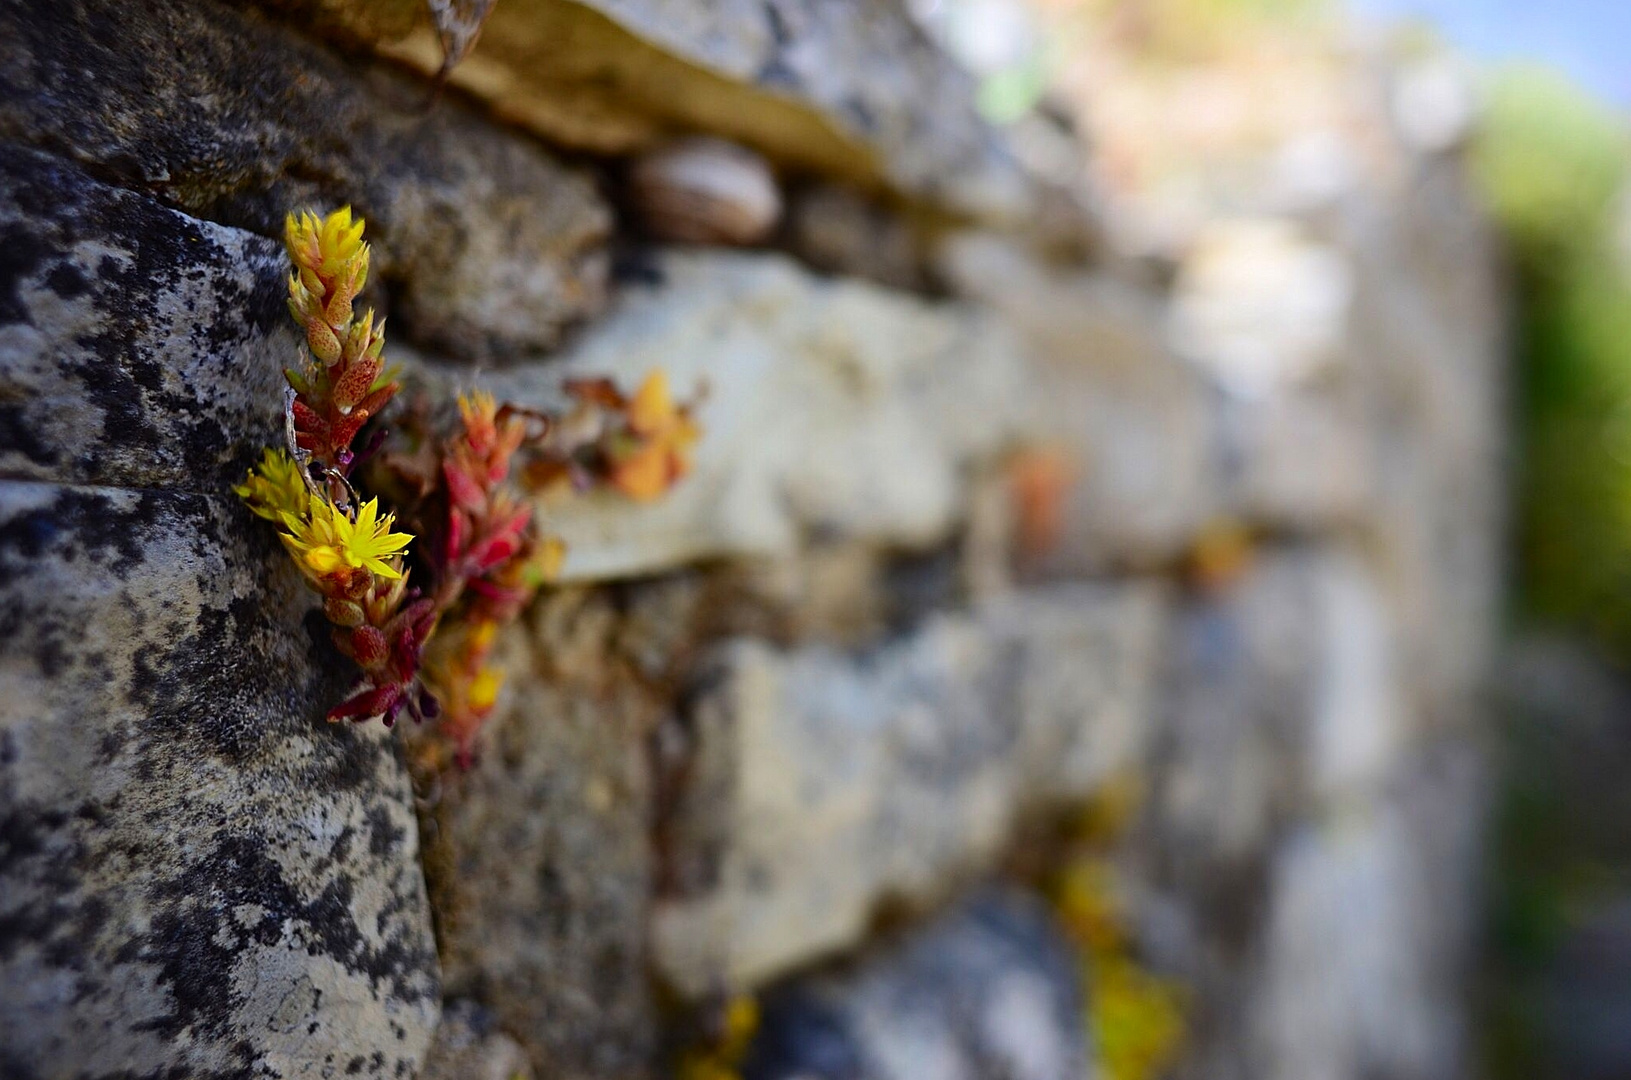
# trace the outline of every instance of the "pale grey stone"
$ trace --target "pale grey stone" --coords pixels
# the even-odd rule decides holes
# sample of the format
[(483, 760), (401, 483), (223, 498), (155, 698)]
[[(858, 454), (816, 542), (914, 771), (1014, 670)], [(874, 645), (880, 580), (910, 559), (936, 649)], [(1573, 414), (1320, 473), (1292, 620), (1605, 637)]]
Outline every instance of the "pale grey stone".
[(985, 234), (974, 233), (958, 236), (944, 247), (938, 265), (958, 290), (989, 304), (1024, 334), (1036, 357), (1037, 395), (1043, 403), (1036, 438), (1067, 454), (1072, 472), (1063, 502), (1063, 530), (1054, 549), (1041, 555), (1041, 569), (1056, 572), (1095, 571), (1117, 566), (1166, 564), (1181, 554), (1219, 504), (1213, 476), (1217, 449), (1211, 434), (1211, 400), (1201, 382), (1162, 344), (1159, 302), (1144, 290), (1106, 275), (1063, 276), (1051, 273), (1014, 245)]
[(695, 845), (713, 873), (692, 893), (660, 902), (654, 924), (656, 965), (681, 991), (694, 996), (716, 986), (745, 987), (855, 942), (881, 901), (928, 902), (999, 855), (1021, 813), (1084, 798), (1118, 771), (1137, 767), (1143, 754), (1162, 627), (1162, 592), (1154, 585), (1072, 586), (992, 603), (972, 614), (937, 616), (905, 638), (854, 657), (816, 644), (784, 652), (747, 640), (727, 647), (696, 698), (691, 721), (697, 742), (694, 789), (677, 802), (678, 843)]
[(1206, 861), (1247, 859), (1263, 849), (1280, 825), (1319, 808), (1379, 791), (1397, 772), (1419, 730), (1419, 718), (1407, 694), (1397, 632), (1379, 575), (1357, 553), (1339, 548), (1263, 553), (1243, 578), (1217, 594), (1181, 607), (1168, 656), (1163, 721), (1168, 727), (1158, 789), (1163, 835)]
[(11, 477), (68, 482), (179, 488), (222, 493), (267, 446), (282, 441), (283, 369), (299, 356), (302, 342), (283, 305), (285, 264), (278, 244), (250, 233), (190, 218), (147, 197), (93, 180), (74, 165), (40, 153), (0, 143), (0, 225), (8, 253), (0, 287), (0, 467)]
[(1335, 363), (1348, 322), (1353, 289), (1351, 267), (1341, 251), (1308, 237), (1291, 219), (1265, 217), (1216, 220), (1205, 225), (1191, 243), (1179, 267), (1167, 318), (1167, 329), (1175, 351), (1213, 377), (1228, 393), (1250, 399), (1310, 380)]
[(1351, 351), (1373, 403), (1366, 425), (1377, 451), (1375, 510), (1368, 523), (1394, 586), (1390, 595), (1401, 625), (1411, 682), (1435, 725), (1474, 723), (1475, 696), (1492, 663), (1502, 619), (1501, 593), (1508, 531), (1505, 482), (1511, 465), (1506, 435), (1508, 345), (1497, 237), (1487, 217), (1467, 195), (1467, 176), (1454, 160), (1436, 160), (1424, 166), (1406, 199), (1357, 205), (1337, 224), (1344, 247), (1354, 253), (1356, 289)]
[[(1243, 394), (1175, 353), (1168, 338), (1168, 309), (1146, 289), (1110, 273), (1055, 273), (1015, 245), (987, 234), (969, 233), (944, 244), (938, 264), (959, 291), (986, 302), (1023, 333), (1034, 354), (1040, 414), (1033, 436), (1065, 452), (1073, 470), (1063, 501), (1064, 534), (1039, 563), (1050, 572), (1102, 571), (1107, 568), (1170, 565), (1209, 522), (1224, 520), (1299, 532), (1327, 530), (1357, 522), (1377, 506), (1379, 452), (1372, 430), (1374, 419), (1361, 385), (1331, 356), (1322, 375), (1273, 378)], [(1325, 340), (1319, 348), (1332, 351), (1340, 342)]]
[(1392, 791), (1291, 832), (1275, 853), (1271, 869), (1263, 970), (1253, 998), (1250, 1032), (1259, 1075), (1277, 1080), (1358, 1080), (1378, 1074), (1423, 1080), (1473, 1075), (1466, 1000), (1469, 972), (1466, 959), (1476, 931), (1474, 896), (1486, 803), (1482, 766), (1475, 751), (1452, 745), (1411, 762)]
[(854, 281), (818, 279), (779, 256), (676, 252), (661, 253), (651, 268), (656, 283), (626, 289), (607, 318), (587, 332), (554, 363), (513, 368), (485, 380), (501, 397), (529, 404), (559, 405), (559, 382), (570, 376), (609, 376), (631, 391), (654, 368), (667, 370), (676, 397), (703, 396), (697, 415), (704, 430), (692, 474), (656, 503), (635, 503), (614, 494), (599, 494), (541, 508), (549, 530), (567, 542), (566, 581), (651, 573), (702, 559), (793, 554), (808, 535), (905, 548), (923, 548), (947, 539), (965, 511), (967, 473), (980, 461), (993, 458), (1023, 433), (1033, 403), (1021, 346), (1004, 326), (975, 307), (930, 302)]

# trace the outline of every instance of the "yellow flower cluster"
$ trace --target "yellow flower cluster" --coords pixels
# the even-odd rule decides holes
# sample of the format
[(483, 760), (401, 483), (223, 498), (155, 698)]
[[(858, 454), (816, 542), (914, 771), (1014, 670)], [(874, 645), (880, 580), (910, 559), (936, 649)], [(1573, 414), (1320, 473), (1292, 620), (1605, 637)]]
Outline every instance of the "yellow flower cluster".
[(376, 415), (397, 392), (395, 372), (384, 370), (384, 321), (376, 323), (371, 309), (356, 317), (352, 305), (368, 279), (370, 246), (362, 240), (364, 222), (345, 207), (322, 218), (308, 211), (287, 215), (284, 234), (293, 267), (289, 279), (288, 309), (306, 334), (308, 346), (317, 362), (285, 373), (298, 395), (294, 418), (298, 445), (327, 467), (343, 467), (351, 460), (350, 443), (370, 416)]
[(1095, 1052), (1106, 1080), (1155, 1080), (1166, 1073), (1181, 1048), (1185, 1034), (1183, 988), (1145, 969), (1134, 959), (1126, 930), (1122, 899), (1117, 892), (1111, 867), (1101, 859), (1080, 859), (1066, 870), (1056, 897), (1063, 920), (1083, 950), (1086, 983), (1091, 989), (1087, 1017)]
[(413, 538), (410, 534), (392, 532), (394, 515), (380, 516), (377, 499), (366, 502), (356, 512), (355, 518), (325, 498), (312, 495), (299, 475), (299, 467), (286, 451), (267, 449), (262, 460), (233, 491), (245, 500), (253, 512), (282, 526), (281, 539), (305, 575), (314, 578), (360, 568), (389, 581), (402, 578), (401, 554)]
[(253, 513), (274, 523), (281, 522), (285, 515), (306, 517), (312, 496), (300, 474), (298, 465), (286, 451), (269, 448), (264, 451), (262, 460), (246, 477), (245, 482), (231, 489), (245, 501)]
[(379, 516), (377, 498), (362, 504), (353, 520), (344, 510), (325, 500), (313, 500), (312, 512), (302, 517), (288, 512), (280, 516), (285, 531), (280, 537), (299, 565), (311, 574), (319, 576), (345, 570), (365, 569), (383, 579), (394, 580), (402, 578), (401, 553), (414, 538), (411, 534), (390, 532), (395, 515)]
[[(537, 534), (531, 504), (511, 482), (512, 460), (523, 445), (571, 490), (604, 483), (634, 498), (653, 498), (665, 491), (688, 469), (688, 450), (699, 434), (687, 407), (676, 406), (659, 371), (628, 399), (608, 380), (590, 380), (571, 421), (504, 404), (482, 391), (459, 398), (460, 431), (436, 431), (428, 405), (408, 410), (390, 447), (382, 429), (358, 451), (352, 444), (402, 388), (382, 359), (384, 322), (353, 308), (367, 281), (371, 256), (363, 219), (345, 207), (323, 217), (308, 210), (286, 216), (288, 308), (304, 333), (311, 355), (285, 372), (290, 389), (287, 450), (269, 450), (235, 490), (257, 515), (278, 525), (279, 537), (308, 585), (321, 596), (335, 647), (362, 668), (363, 681), (353, 694), (328, 712), (330, 722), (381, 717), (389, 727), (404, 710), (417, 721), (440, 715), (437, 732), (460, 764), (469, 764), (477, 731), (496, 705), (504, 677), (490, 662), (496, 631), (517, 617), (539, 586), (560, 571), (562, 544)], [(415, 571), (429, 579), (409, 588), (406, 550), (415, 536), (393, 530), (397, 518), (357, 492), (360, 484), (386, 492), (407, 522), (438, 537), (438, 545), (416, 548)]]
[(306, 327), (311, 350), (326, 365), (333, 365), (341, 356), (342, 344), (337, 332), (347, 327), (352, 318), (352, 302), (366, 282), (371, 248), (361, 240), (365, 222), (354, 218), (349, 205), (321, 219), (309, 210), (286, 216), (285, 240), (294, 267), (289, 280), (289, 307), (295, 321)]

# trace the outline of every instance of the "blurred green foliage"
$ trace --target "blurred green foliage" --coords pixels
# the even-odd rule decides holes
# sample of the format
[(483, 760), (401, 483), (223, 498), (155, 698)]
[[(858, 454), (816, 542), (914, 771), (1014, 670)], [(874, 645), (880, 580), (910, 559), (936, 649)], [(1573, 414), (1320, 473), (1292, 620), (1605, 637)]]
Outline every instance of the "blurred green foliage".
[[(1516, 66), (1494, 76), (1472, 162), (1475, 176), (1508, 241), (1518, 295), (1517, 608), (1521, 619), (1583, 632), (1611, 657), (1631, 662), (1631, 234), (1627, 183), (1631, 176), (1631, 139), (1626, 119), (1554, 70)], [(1486, 1067), (1499, 1080), (1569, 1075), (1558, 1041), (1555, 992), (1550, 985), (1562, 948), (1585, 911), (1631, 886), (1620, 824), (1631, 792), (1621, 781), (1625, 749), (1599, 732), (1588, 738), (1580, 718), (1508, 710), (1502, 737), (1502, 788), (1494, 829), (1490, 907), (1493, 983), (1485, 1017)]]
[(1474, 173), (1509, 241), (1520, 298), (1519, 350), (1518, 603), (1523, 616), (1584, 629), (1621, 657), (1631, 658), (1631, 256), (1625, 195), (1631, 144), (1623, 118), (1560, 75), (1547, 69), (1518, 66), (1498, 74), (1491, 85), (1485, 122), (1473, 154)]

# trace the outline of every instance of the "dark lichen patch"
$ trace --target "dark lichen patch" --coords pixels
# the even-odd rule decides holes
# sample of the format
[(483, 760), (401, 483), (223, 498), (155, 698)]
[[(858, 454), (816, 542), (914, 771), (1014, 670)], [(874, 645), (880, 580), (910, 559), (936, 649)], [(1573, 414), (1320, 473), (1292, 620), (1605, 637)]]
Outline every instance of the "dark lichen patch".
[(0, 275), (5, 310), (36, 332), (16, 336), (0, 359), (0, 467), (17, 476), (82, 483), (217, 490), (237, 477), (258, 446), (275, 439), (281, 428), (280, 370), (297, 345), (281, 314), (282, 266), (276, 244), (190, 218), (145, 196), (107, 186), (67, 162), (12, 145), (0, 144), (0, 227), (10, 248)]
[(28, 322), (28, 310), (20, 295), (21, 283), (36, 272), (48, 253), (48, 246), (21, 223), (9, 223), (0, 227), (0, 326)]
[[(169, 988), (173, 1011), (143, 1025), (167, 1038), (223, 1037), (237, 1028), (244, 997), (235, 980), (236, 966), (250, 944), (329, 957), (368, 977), (397, 1000), (414, 1003), (435, 992), (434, 983), (427, 984), (423, 974), (432, 961), (421, 946), (406, 942), (399, 933), (376, 944), (358, 928), (352, 908), (352, 884), (338, 876), (315, 896), (291, 879), (262, 836), (231, 831), (216, 840), (207, 854), (176, 877), (156, 883), (149, 896), (157, 915), (140, 958), (158, 966), (160, 982)], [(320, 1002), (321, 991), (314, 991), (312, 1008)]]

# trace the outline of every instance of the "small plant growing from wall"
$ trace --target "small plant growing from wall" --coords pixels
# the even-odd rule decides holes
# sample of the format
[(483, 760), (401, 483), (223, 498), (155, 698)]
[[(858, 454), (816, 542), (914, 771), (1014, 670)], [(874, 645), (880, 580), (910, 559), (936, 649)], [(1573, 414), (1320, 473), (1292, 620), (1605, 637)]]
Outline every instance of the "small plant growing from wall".
[(604, 379), (567, 383), (572, 406), (563, 417), (501, 404), (483, 391), (460, 396), (456, 414), (423, 396), (403, 411), (393, 431), (371, 424), (400, 393), (399, 372), (383, 360), (384, 322), (352, 306), (366, 283), (370, 256), (362, 219), (345, 207), (321, 219), (309, 212), (288, 215), (285, 240), (290, 258), (289, 310), (304, 332), (309, 353), (301, 365), (286, 370), (285, 447), (269, 448), (236, 491), (254, 513), (272, 522), (306, 584), (321, 597), (335, 647), (361, 670), (359, 686), (327, 713), (329, 721), (381, 719), (389, 727), (404, 711), (418, 721), (435, 720), (441, 757), (469, 765), (480, 727), (494, 707), (503, 676), (489, 661), (496, 635), (559, 570), (565, 547), (539, 529), (526, 489), (582, 492), (602, 487), (640, 501), (658, 498), (684, 475), (699, 431), (688, 407), (674, 403), (664, 372), (654, 370), (631, 396)]

